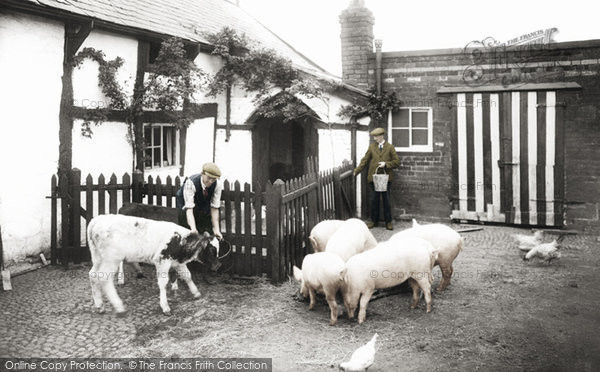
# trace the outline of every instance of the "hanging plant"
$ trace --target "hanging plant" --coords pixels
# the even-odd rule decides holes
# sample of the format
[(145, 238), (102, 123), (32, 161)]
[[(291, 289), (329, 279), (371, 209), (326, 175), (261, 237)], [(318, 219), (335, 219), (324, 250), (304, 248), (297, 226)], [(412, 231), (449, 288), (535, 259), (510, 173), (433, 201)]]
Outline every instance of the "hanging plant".
[(354, 104), (342, 106), (337, 114), (341, 117), (350, 118), (360, 116), (369, 116), (378, 123), (381, 123), (387, 116), (389, 111), (397, 110), (400, 106), (400, 101), (398, 100), (394, 91), (390, 92), (382, 91), (381, 93), (377, 93), (377, 89), (374, 85), (367, 89), (369, 94), (367, 98), (367, 104), (363, 106)]

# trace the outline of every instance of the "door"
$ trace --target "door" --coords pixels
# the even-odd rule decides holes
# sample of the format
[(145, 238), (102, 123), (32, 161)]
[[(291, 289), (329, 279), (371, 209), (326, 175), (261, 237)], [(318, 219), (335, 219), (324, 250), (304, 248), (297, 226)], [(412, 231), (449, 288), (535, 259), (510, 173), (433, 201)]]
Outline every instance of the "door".
[(456, 197), (453, 203), (452, 218), (474, 221), (497, 222), (522, 225), (551, 226), (562, 226), (563, 220), (563, 125), (555, 91), (517, 91), (493, 93), (456, 93), (456, 112), (453, 131), (453, 174)]

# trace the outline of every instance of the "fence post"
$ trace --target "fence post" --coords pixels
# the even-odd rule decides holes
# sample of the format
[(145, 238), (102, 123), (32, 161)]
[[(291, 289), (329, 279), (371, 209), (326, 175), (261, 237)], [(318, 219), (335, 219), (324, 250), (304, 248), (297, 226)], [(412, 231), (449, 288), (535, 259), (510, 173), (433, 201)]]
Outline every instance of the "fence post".
[(271, 269), (271, 281), (276, 284), (281, 282), (280, 251), (281, 233), (280, 226), (282, 198), (282, 190), (284, 183), (278, 179), (272, 186), (270, 182), (267, 183), (265, 195), (266, 195), (266, 207), (267, 229), (267, 246)]
[(143, 182), (144, 184), (143, 176), (143, 172), (137, 169), (133, 172), (132, 183), (132, 202), (137, 203), (141, 203), (143, 199)]
[(335, 214), (336, 219), (343, 219), (343, 207), (341, 178), (341, 174), (340, 167), (336, 167), (333, 171), (333, 186), (334, 198)]
[(307, 179), (309, 185), (315, 185), (314, 189), (309, 192), (308, 197), (308, 227), (307, 231), (310, 231), (318, 222), (318, 195), (319, 191), (318, 180), (318, 174), (315, 170), (314, 172), (308, 175), (308, 181)]
[(81, 239), (80, 241), (81, 232), (80, 228), (81, 224), (81, 171), (74, 167), (71, 171), (71, 193), (72, 201), (71, 205), (72, 227), (72, 249), (74, 261), (77, 263), (81, 262)]
[(65, 174), (64, 172), (59, 178), (59, 196), (61, 200), (61, 238), (60, 251), (59, 256), (64, 266), (68, 266), (68, 262), (67, 251), (69, 246), (70, 234), (70, 218), (69, 207), (70, 203), (69, 196), (69, 191), (68, 189), (69, 185), (68, 172)]
[(51, 263), (56, 266), (57, 262), (58, 250), (57, 247), (57, 200), (58, 196), (57, 187), (57, 176), (53, 175), (51, 179)]

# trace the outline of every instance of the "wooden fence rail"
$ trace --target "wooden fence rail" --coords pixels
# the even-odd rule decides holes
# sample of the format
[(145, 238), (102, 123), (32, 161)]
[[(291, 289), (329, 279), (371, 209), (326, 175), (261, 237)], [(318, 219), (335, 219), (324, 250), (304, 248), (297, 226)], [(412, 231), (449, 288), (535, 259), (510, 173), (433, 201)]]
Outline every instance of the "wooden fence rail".
[[(352, 164), (346, 163), (332, 170), (317, 172), (316, 161), (312, 158), (307, 165), (308, 173), (300, 177), (284, 182), (279, 180), (272, 184), (268, 182), (264, 187), (225, 180), (223, 184), (221, 216), (221, 230), (225, 239), (232, 245), (233, 260), (230, 273), (242, 276), (259, 276), (265, 273), (275, 284), (283, 281), (291, 272), (293, 265), (300, 266), (304, 256), (310, 252), (308, 237), (313, 225), (324, 219), (345, 219), (355, 216), (355, 184), (352, 175)], [(112, 173), (107, 184), (104, 174), (100, 175), (95, 183), (89, 174), (82, 183), (81, 172), (74, 168), (68, 175), (60, 178), (53, 176), (51, 180), (51, 262), (65, 264), (90, 260), (85, 231), (93, 216), (107, 213), (116, 214), (123, 204), (132, 202), (174, 208), (176, 193), (183, 181), (178, 177), (167, 177), (164, 183), (160, 177), (148, 177), (145, 181), (141, 172), (137, 171), (131, 176), (125, 173), (119, 182), (116, 175)]]

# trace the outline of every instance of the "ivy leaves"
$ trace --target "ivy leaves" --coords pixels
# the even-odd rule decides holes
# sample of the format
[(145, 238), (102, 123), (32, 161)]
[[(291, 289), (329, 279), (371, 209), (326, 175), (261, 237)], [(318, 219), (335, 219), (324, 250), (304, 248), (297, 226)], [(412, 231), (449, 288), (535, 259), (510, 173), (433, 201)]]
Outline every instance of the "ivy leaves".
[(92, 134), (91, 125), (93, 122), (96, 126), (107, 120), (108, 114), (111, 110), (124, 110), (127, 105), (127, 100), (126, 96), (117, 80), (116, 75), (119, 69), (123, 64), (123, 59), (118, 57), (113, 60), (107, 61), (103, 52), (95, 49), (87, 47), (85, 48), (75, 56), (73, 62), (75, 67), (80, 66), (83, 61), (88, 58), (98, 63), (99, 67), (98, 80), (103, 93), (110, 100), (107, 106), (95, 108), (87, 111), (84, 116), (81, 131), (82, 136), (91, 138)]
[(383, 119), (387, 117), (389, 110), (394, 111), (400, 107), (400, 102), (397, 98), (395, 92), (389, 92), (383, 91), (378, 94), (376, 87), (372, 86), (367, 90), (369, 94), (367, 98), (367, 104), (364, 106), (354, 104), (342, 106), (338, 113), (339, 116), (349, 118), (363, 115), (367, 115), (376, 121), (381, 123)]
[(174, 124), (180, 127), (186, 127), (192, 122), (192, 118), (183, 110), (183, 104), (185, 100), (192, 101), (194, 93), (199, 91), (207, 75), (192, 61), (187, 58), (183, 43), (180, 39), (172, 38), (163, 42), (155, 62), (149, 66), (150, 74), (146, 84), (142, 102), (144, 106), (163, 112), (171, 118)]
[[(273, 117), (282, 116), (285, 121), (293, 120), (307, 115), (312, 111), (295, 95), (302, 95), (312, 98), (324, 99), (324, 91), (321, 85), (314, 80), (301, 75), (289, 59), (282, 57), (274, 50), (258, 46), (245, 35), (227, 27), (218, 32), (204, 35), (214, 47), (212, 54), (220, 56), (224, 62), (222, 68), (210, 79), (207, 88), (208, 95), (214, 97), (237, 84), (248, 92), (256, 93), (254, 101), (258, 107), (256, 114), (265, 117)], [(271, 95), (279, 89), (280, 94)]]

